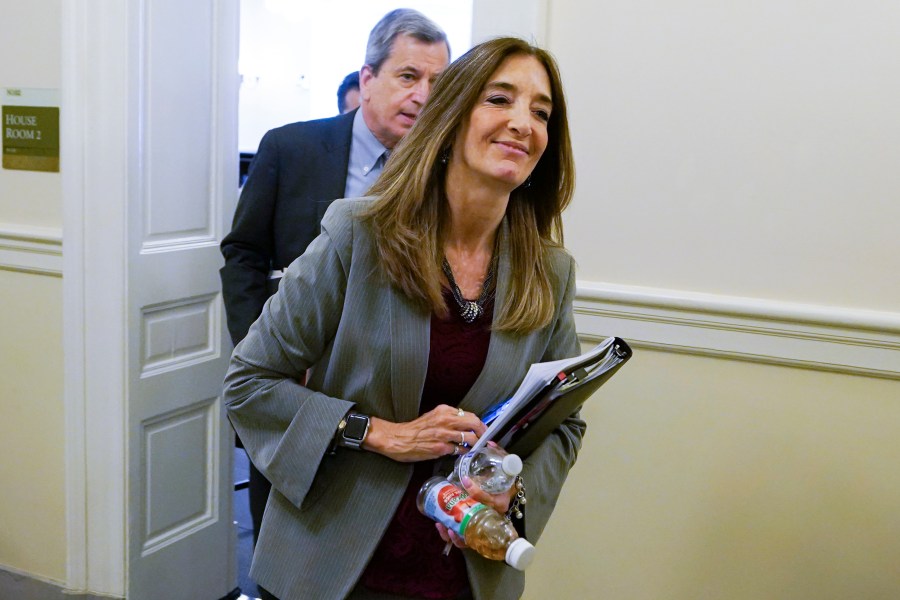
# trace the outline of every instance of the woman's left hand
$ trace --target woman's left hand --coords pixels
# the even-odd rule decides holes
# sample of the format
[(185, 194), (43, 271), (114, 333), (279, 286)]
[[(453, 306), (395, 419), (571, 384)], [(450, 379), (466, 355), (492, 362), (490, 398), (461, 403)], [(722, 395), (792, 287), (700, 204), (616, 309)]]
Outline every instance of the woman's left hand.
[(463, 477), (461, 483), (469, 496), (492, 508), (500, 514), (504, 515), (508, 509), (517, 491), (515, 484), (505, 492), (497, 494), (489, 494), (484, 491), (468, 477)]
[[(463, 477), (462, 484), (469, 496), (486, 505), (492, 508), (500, 514), (504, 516), (518, 488), (514, 486), (508, 491), (498, 494), (489, 494), (485, 492), (467, 477)], [(435, 523), (436, 527), (441, 538), (446, 542), (451, 543), (455, 546), (462, 549), (467, 547), (465, 539), (446, 527), (439, 523)]]

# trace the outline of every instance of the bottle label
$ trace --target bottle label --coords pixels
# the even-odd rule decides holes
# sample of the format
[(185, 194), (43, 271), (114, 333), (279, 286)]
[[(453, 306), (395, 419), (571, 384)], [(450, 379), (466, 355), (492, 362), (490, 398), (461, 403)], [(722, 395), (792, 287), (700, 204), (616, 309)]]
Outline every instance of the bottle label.
[(467, 476), (471, 477), (470, 468), (472, 462), (476, 455), (476, 452), (469, 452), (458, 457), (456, 472), (457, 478), (461, 480), (463, 476)]
[(424, 511), (426, 515), (453, 531), (461, 537), (465, 537), (465, 529), (472, 517), (487, 506), (468, 495), (465, 491), (448, 482), (431, 487), (424, 501)]

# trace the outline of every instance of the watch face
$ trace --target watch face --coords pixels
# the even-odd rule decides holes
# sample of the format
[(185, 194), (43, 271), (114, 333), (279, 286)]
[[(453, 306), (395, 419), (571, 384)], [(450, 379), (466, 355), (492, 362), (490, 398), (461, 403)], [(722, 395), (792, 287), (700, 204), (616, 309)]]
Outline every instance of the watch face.
[(343, 436), (348, 439), (355, 440), (362, 440), (366, 432), (369, 421), (368, 417), (360, 415), (350, 415), (347, 419), (347, 424), (344, 430)]

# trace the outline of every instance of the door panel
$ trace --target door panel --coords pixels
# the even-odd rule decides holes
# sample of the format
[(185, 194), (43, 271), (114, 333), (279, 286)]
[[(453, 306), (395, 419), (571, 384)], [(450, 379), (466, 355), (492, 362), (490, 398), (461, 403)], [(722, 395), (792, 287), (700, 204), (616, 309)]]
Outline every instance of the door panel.
[(234, 538), (231, 511), (231, 432), (224, 415), (221, 392), (230, 346), (225, 330), (218, 272), (222, 260), (217, 245), (227, 225), (224, 216), (236, 196), (237, 1), (204, 0), (186, 3), (175, 0), (155, 0), (135, 4), (131, 15), (139, 45), (130, 86), (134, 103), (129, 147), (136, 150), (129, 183), (127, 252), (128, 356), (128, 599), (137, 600), (164, 598), (195, 600), (222, 598), (235, 587)]

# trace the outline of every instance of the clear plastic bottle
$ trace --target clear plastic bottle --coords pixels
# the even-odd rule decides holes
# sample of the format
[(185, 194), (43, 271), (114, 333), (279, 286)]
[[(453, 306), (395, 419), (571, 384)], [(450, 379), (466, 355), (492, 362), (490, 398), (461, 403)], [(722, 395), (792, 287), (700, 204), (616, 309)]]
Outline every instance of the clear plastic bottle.
[(486, 558), (494, 560), (505, 560), (511, 567), (524, 571), (533, 559), (534, 546), (523, 538), (519, 538), (514, 526), (492, 508), (472, 498), (463, 489), (441, 477), (437, 476), (427, 480), (420, 490), (417, 499), (417, 506), (421, 513), (442, 524), (464, 539), (468, 547), (474, 550)]
[(496, 445), (488, 444), (476, 451), (466, 453), (458, 457), (454, 467), (454, 471), (448, 479), (452, 482), (461, 485), (462, 478), (467, 476), (486, 493), (497, 494), (507, 491), (514, 485), (517, 476), (522, 470), (523, 464), (521, 459), (518, 455), (506, 453), (503, 449)]

